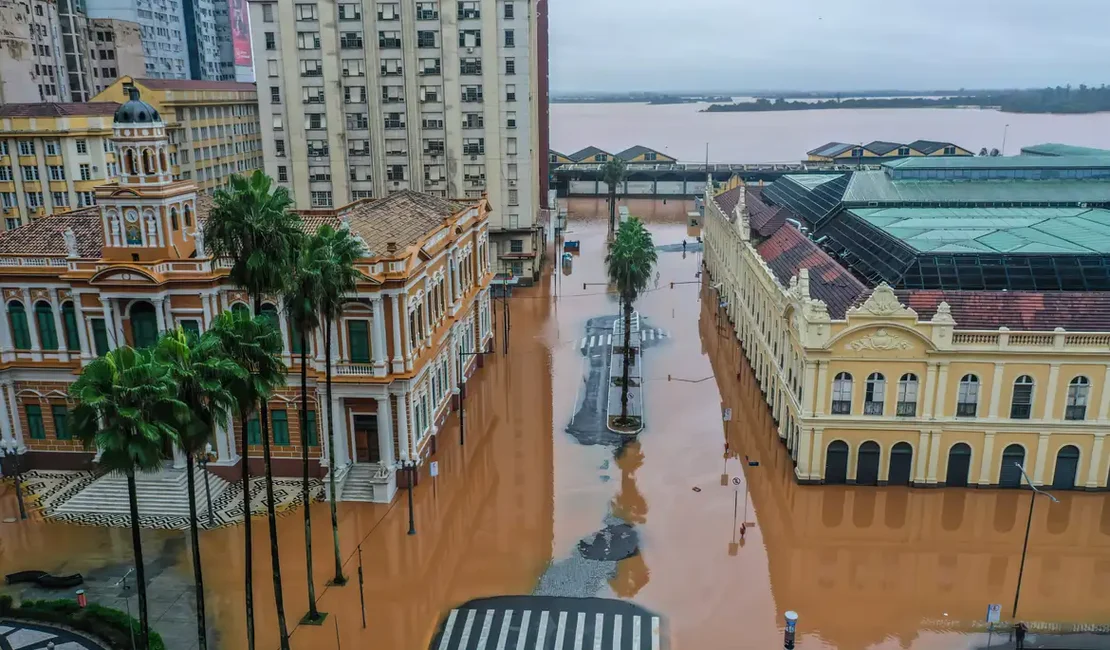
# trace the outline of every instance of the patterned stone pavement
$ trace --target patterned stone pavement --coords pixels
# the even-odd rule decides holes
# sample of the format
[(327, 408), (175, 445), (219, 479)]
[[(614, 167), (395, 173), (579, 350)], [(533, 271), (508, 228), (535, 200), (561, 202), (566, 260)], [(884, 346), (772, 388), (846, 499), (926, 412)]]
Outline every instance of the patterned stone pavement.
[(104, 650), (104, 647), (88, 638), (69, 631), (45, 625), (7, 619), (2, 619), (0, 623), (0, 650), (45, 650), (49, 648), (56, 650)]
[[(58, 509), (96, 479), (96, 475), (90, 471), (33, 470), (23, 473), (22, 482), (29, 503), (34, 505), (43, 518), (91, 526), (128, 527), (131, 519), (125, 515), (89, 513), (59, 513)], [(242, 482), (233, 482), (221, 496), (213, 501), (213, 520), (209, 523), (206, 510), (198, 513), (199, 525), (206, 529), (242, 523)], [(276, 505), (280, 516), (301, 504), (301, 483), (298, 477), (275, 477), (273, 481)], [(186, 529), (189, 524), (188, 517), (172, 516), (143, 516), (139, 519), (142, 527), (156, 529)], [(251, 478), (251, 513), (260, 514), (265, 512), (265, 486), (263, 477)], [(321, 501), (325, 498), (323, 482), (318, 479), (310, 479), (310, 496), (315, 501)], [(186, 499), (187, 495), (183, 493), (180, 498)]]

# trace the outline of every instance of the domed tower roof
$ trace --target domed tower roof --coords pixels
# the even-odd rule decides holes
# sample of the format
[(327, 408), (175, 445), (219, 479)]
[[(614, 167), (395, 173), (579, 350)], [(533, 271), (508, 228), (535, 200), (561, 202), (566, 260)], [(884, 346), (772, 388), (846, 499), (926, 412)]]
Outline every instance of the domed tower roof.
[(162, 121), (160, 115), (156, 109), (148, 103), (140, 99), (140, 91), (134, 87), (127, 88), (130, 99), (119, 107), (114, 114), (114, 125), (131, 124), (148, 124)]

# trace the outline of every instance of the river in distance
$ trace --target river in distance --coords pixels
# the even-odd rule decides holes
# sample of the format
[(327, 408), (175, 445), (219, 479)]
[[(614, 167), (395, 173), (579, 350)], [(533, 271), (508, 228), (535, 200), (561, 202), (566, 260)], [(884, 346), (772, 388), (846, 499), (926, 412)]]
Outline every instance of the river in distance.
[(1016, 154), (1024, 146), (1050, 142), (1110, 148), (1110, 113), (1074, 115), (1022, 114), (978, 109), (829, 109), (806, 111), (743, 112), (702, 113), (707, 104), (650, 105), (641, 103), (575, 104), (552, 103), (550, 121), (552, 149), (568, 154), (591, 145), (615, 153), (635, 145), (650, 147), (686, 162), (704, 161), (708, 142), (711, 162), (796, 162), (805, 158), (806, 152), (828, 142), (866, 143), (874, 140), (909, 142), (920, 139), (952, 142), (976, 153), (982, 148), (1002, 148), (1005, 135), (1005, 153)]

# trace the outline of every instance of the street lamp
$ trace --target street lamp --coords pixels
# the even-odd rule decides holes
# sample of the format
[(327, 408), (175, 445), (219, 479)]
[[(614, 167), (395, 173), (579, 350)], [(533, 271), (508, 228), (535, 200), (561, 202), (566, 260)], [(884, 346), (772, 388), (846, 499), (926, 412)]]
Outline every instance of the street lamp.
[(1032, 519), (1036, 496), (1039, 494), (1046, 496), (1053, 502), (1058, 503), (1058, 499), (1049, 493), (1039, 489), (1033, 485), (1024, 468), (1020, 463), (1014, 462), (1032, 491), (1026, 529), (1024, 539), (1014, 603), (1012, 617), (1016, 619), (1016, 614), (1020, 595), (1020, 591)]
[(409, 523), (408, 535), (416, 535), (414, 513), (413, 490), (414, 487), (416, 463), (411, 460), (403, 460), (402, 465), (407, 473), (407, 481), (408, 485), (407, 490), (408, 495)]
[(457, 365), (459, 385), (459, 404), (460, 426), (460, 446), (465, 445), (465, 414), (464, 409), (465, 387), (465, 383), (463, 375), (463, 357), (477, 356), (481, 356), (484, 352), (472, 352), (458, 351)]
[(20, 517), (23, 520), (28, 519), (23, 496), (21, 480), (22, 466), (22, 456), (23, 450), (15, 440), (10, 438), (0, 442), (0, 457), (8, 456), (12, 459), (9, 463), (11, 465), (16, 489), (17, 500)]
[(207, 514), (209, 528), (213, 525), (214, 520), (213, 507), (210, 492), (210, 487), (209, 476), (207, 470), (207, 465), (214, 457), (212, 443), (206, 443), (204, 453), (197, 456), (197, 461), (203, 473), (204, 486), (207, 504)]

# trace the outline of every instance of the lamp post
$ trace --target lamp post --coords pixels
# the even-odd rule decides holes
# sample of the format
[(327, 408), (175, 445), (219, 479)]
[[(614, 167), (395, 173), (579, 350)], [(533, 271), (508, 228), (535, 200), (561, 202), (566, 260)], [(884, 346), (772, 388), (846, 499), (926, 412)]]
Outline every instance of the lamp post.
[(408, 495), (409, 523), (408, 535), (416, 535), (414, 512), (413, 491), (415, 479), (415, 471), (416, 465), (414, 461), (408, 460), (404, 460), (402, 464), (407, 473), (408, 484), (407, 491)]
[(1032, 491), (1031, 496), (1029, 510), (1021, 557), (1017, 585), (1015, 591), (1015, 599), (1012, 614), (1012, 618), (1016, 619), (1016, 615), (1019, 601), (1021, 584), (1026, 556), (1031, 526), (1032, 517), (1037, 495), (1040, 494), (1046, 496), (1053, 502), (1058, 502), (1058, 499), (1049, 493), (1039, 489), (1033, 485), (1024, 468), (1021, 464), (1015, 462), (1023, 477), (1028, 484)]
[(213, 507), (210, 492), (210, 487), (209, 476), (207, 470), (207, 465), (214, 458), (212, 443), (206, 443), (204, 453), (197, 456), (197, 461), (203, 473), (204, 486), (207, 505), (207, 511), (208, 525), (211, 527), (214, 521)]
[(458, 354), (457, 366), (459, 383), (459, 404), (460, 426), (460, 446), (465, 445), (465, 413), (464, 409), (465, 387), (465, 383), (463, 375), (464, 366), (462, 357), (481, 356), (484, 352), (471, 352), (459, 351)]
[(6, 456), (10, 458), (9, 464), (12, 468), (11, 472), (14, 478), (16, 490), (17, 500), (20, 517), (23, 521), (28, 518), (23, 497), (21, 479), (22, 467), (21, 458), (23, 451), (14, 439), (8, 439), (0, 442), (0, 457)]

